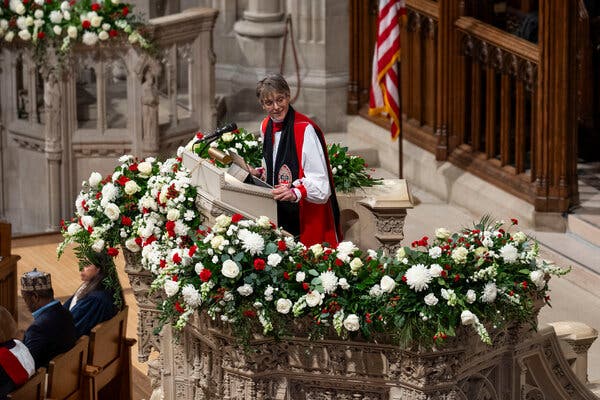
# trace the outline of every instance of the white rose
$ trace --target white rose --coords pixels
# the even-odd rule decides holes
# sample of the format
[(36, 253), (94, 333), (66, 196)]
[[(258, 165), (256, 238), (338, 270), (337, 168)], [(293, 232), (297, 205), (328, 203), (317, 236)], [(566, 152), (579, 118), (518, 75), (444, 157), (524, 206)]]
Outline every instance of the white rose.
[(282, 258), (279, 254), (275, 253), (268, 255), (267, 264), (274, 267), (275, 267), (281, 262)]
[(199, 263), (196, 263), (194, 269), (196, 274), (200, 274), (204, 268), (203, 264), (201, 262), (197, 262)]
[(102, 29), (105, 31), (109, 31), (111, 29), (111, 25), (108, 23), (103, 23), (102, 25)]
[(223, 214), (221, 215), (219, 215), (215, 220), (215, 224), (220, 226), (223, 227), (228, 227), (231, 223), (231, 217)]
[(443, 268), (438, 264), (432, 264), (429, 269), (430, 275), (434, 278), (440, 277), (443, 270)]
[(260, 216), (256, 221), (257, 225), (262, 228), (268, 228), (271, 226), (269, 217), (264, 216)]
[(53, 28), (53, 33), (54, 31), (55, 35), (60, 36), (62, 33), (62, 27), (58, 25), (55, 25)]
[(224, 242), (225, 240), (223, 236), (219, 235), (213, 237), (210, 242), (211, 246), (213, 249), (217, 249), (223, 246), (224, 246)]
[(323, 253), (323, 248), (321, 244), (314, 244), (309, 248), (313, 253), (314, 255), (318, 257), (319, 256)]
[(72, 39), (76, 39), (78, 35), (78, 31), (76, 27), (71, 25), (67, 28), (67, 32), (68, 36)]
[(396, 285), (396, 283), (394, 279), (387, 275), (386, 275), (382, 277), (380, 282), (380, 286), (383, 291), (387, 293), (391, 293), (394, 289)]
[(360, 325), (358, 316), (354, 314), (349, 314), (345, 319), (343, 323), (344, 327), (349, 331), (357, 331), (360, 329)]
[(350, 263), (350, 267), (353, 274), (356, 275), (357, 275), (359, 270), (360, 270), (363, 265), (363, 263), (361, 259), (357, 257), (355, 257)]
[(471, 304), (475, 302), (477, 298), (476, 292), (474, 290), (470, 289), (466, 292), (467, 303)]
[(148, 162), (145, 161), (138, 164), (138, 170), (140, 174), (145, 175), (149, 175), (152, 171), (152, 164), (149, 162)]
[(15, 7), (15, 12), (20, 15), (22, 15), (24, 14), (26, 10), (24, 5), (22, 3), (18, 3)]
[(305, 295), (305, 300), (308, 306), (310, 307), (314, 307), (322, 304), (322, 300), (323, 298), (322, 294), (317, 291), (312, 291)]
[(98, 38), (103, 41), (108, 39), (109, 38), (109, 34), (105, 31), (101, 31), (98, 35)]
[(246, 297), (252, 294), (253, 293), (253, 289), (251, 285), (247, 284), (245, 284), (237, 288), (238, 293), (241, 295)]
[(545, 275), (544, 271), (538, 269), (530, 272), (530, 278), (531, 280), (535, 285), (538, 290), (542, 290), (545, 286), (546, 284)]
[(406, 257), (406, 253), (404, 247), (400, 247), (396, 252), (396, 258), (399, 262), (400, 261)]
[(140, 251), (141, 249), (139, 245), (136, 242), (134, 238), (129, 238), (131, 239), (126, 240), (125, 245), (126, 248), (130, 251), (135, 253)]
[(88, 215), (84, 215), (86, 216), (81, 217), (81, 222), (84, 228), (86, 229), (94, 226), (94, 218)]
[(468, 250), (464, 247), (461, 246), (456, 248), (452, 251), (451, 258), (457, 263), (461, 264), (466, 262), (468, 254)]
[(72, 236), (79, 232), (81, 230), (81, 226), (79, 224), (75, 223), (72, 223), (68, 226), (67, 230), (68, 234)]
[(288, 299), (287, 299), (282, 298), (278, 299), (276, 304), (276, 308), (278, 312), (284, 314), (288, 314), (292, 306), (292, 302)]
[(516, 232), (513, 236), (513, 240), (520, 244), (521, 243), (525, 242), (527, 239), (527, 238), (526, 234), (520, 231), (518, 232)]
[(70, 9), (70, 6), (69, 1), (63, 1), (61, 4), (60, 9), (61, 7), (61, 11), (66, 11)]
[(440, 239), (444, 240), (450, 237), (451, 233), (450, 231), (445, 228), (438, 228), (437, 230), (436, 228), (435, 234), (438, 239)]
[(223, 264), (221, 271), (221, 272), (225, 277), (229, 278), (233, 278), (237, 277), (240, 271), (240, 269), (236, 262), (235, 262), (231, 260), (226, 260)]
[(164, 290), (168, 297), (171, 297), (177, 293), (179, 289), (179, 282), (174, 281), (169, 279), (170, 280), (165, 281), (164, 286)]
[(69, 21), (71, 19), (71, 15), (69, 11), (63, 11), (63, 16), (64, 20)]
[(120, 0), (111, 0), (112, 4), (116, 5), (120, 4)]
[(105, 241), (103, 239), (99, 239), (93, 243), (91, 247), (92, 249), (93, 250), (98, 253), (102, 251), (103, 250), (105, 245)]
[(227, 143), (232, 141), (234, 138), (234, 137), (233, 133), (229, 132), (227, 132), (221, 136), (222, 141)]
[(125, 183), (124, 189), (125, 193), (129, 195), (133, 195), (134, 194), (140, 190), (140, 188), (135, 181), (131, 180)]
[(180, 217), (180, 212), (176, 209), (169, 209), (167, 213), (167, 220), (171, 221), (175, 221), (179, 219)]
[(429, 306), (433, 306), (437, 304), (439, 300), (438, 299), (433, 293), (430, 293), (424, 297), (424, 299), (425, 303)]
[(38, 5), (42, 5), (44, 4), (44, 0), (34, 0), (34, 2)]
[(5, 30), (7, 30), (9, 25), (8, 21), (5, 19), (0, 19), (0, 29)]
[(24, 41), (29, 41), (31, 38), (31, 33), (27, 30), (22, 30), (18, 32), (18, 36)]
[(116, 204), (112, 203), (108, 203), (110, 204), (107, 204), (104, 210), (104, 214), (112, 221), (116, 221), (119, 217), (120, 216), (120, 212), (119, 208)]
[(95, 16), (91, 18), (91, 25), (96, 28), (100, 27), (102, 23), (103, 18), (99, 16)]
[(39, 19), (43, 18), (44, 14), (43, 10), (37, 9), (34, 13), (34, 17), (37, 19)]
[(34, 24), (34, 20), (31, 16), (27, 16), (29, 17), (26, 17), (26, 22), (27, 26), (33, 26)]
[(5, 41), (8, 42), (12, 42), (13, 38), (14, 40), (14, 35), (15, 35), (13, 31), (8, 31), (10, 32), (7, 32), (4, 38)]
[(305, 279), (305, 273), (303, 271), (299, 271), (296, 275), (296, 281), (299, 282), (303, 282)]
[(461, 321), (463, 325), (471, 325), (477, 322), (477, 317), (471, 312), (467, 310), (463, 310), (461, 314)]

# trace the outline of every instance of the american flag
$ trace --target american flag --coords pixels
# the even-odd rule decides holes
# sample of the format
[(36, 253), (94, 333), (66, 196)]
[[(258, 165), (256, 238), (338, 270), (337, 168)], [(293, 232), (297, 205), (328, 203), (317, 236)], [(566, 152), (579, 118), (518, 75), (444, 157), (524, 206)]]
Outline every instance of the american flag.
[(373, 61), (372, 77), (369, 106), (369, 115), (387, 114), (392, 123), (391, 130), (392, 139), (397, 139), (401, 133), (399, 88), (398, 84), (399, 74), (397, 62), (400, 56), (400, 18), (406, 14), (405, 0), (379, 0), (377, 41), (374, 52)]

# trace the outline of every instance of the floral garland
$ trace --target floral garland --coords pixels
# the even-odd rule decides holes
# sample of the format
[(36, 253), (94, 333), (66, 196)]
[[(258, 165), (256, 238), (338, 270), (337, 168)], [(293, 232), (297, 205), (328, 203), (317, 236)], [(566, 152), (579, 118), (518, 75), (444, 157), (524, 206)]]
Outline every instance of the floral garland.
[[(381, 184), (383, 180), (372, 177), (367, 171), (367, 166), (364, 159), (358, 156), (347, 155), (348, 148), (337, 144), (332, 144), (327, 146), (332, 173), (336, 190), (342, 192), (349, 192), (357, 188), (370, 187)], [(262, 155), (262, 137), (256, 137), (242, 128), (226, 133), (217, 140), (211, 143), (210, 146), (226, 152), (235, 152), (242, 156), (247, 163), (253, 167), (257, 167), (261, 165)], [(193, 144), (204, 137), (204, 133), (198, 132), (187, 147), (194, 150), (199, 156), (206, 159), (210, 159), (208, 152), (208, 146), (205, 146), (201, 143)], [(225, 167), (225, 165), (211, 159), (218, 167)]]
[(132, 5), (116, 0), (72, 0), (68, 1), (52, 0), (4, 0), (0, 5), (0, 39), (7, 44), (17, 39), (25, 43), (31, 43), (37, 50), (42, 52), (49, 44), (56, 44), (62, 54), (68, 53), (74, 41), (80, 40), (88, 46), (94, 46), (99, 43), (126, 38), (132, 44), (137, 44), (145, 49), (149, 49), (151, 45), (142, 32), (142, 24), (130, 13)]

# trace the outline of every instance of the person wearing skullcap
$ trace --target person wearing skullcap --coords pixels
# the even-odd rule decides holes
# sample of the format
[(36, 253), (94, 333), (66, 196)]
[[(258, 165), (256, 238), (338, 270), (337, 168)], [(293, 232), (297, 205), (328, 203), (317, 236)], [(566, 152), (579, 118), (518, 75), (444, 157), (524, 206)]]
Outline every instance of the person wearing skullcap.
[(34, 320), (25, 333), (23, 342), (29, 350), (35, 362), (35, 368), (47, 367), (50, 360), (59, 354), (66, 352), (74, 346), (77, 338), (76, 330), (71, 313), (62, 306), (59, 301), (54, 299), (54, 293), (52, 287), (50, 274), (35, 269), (22, 275), (21, 280), (21, 294), (28, 308), (32, 313)]
[(0, 400), (5, 400), (8, 394), (26, 382), (35, 372), (34, 361), (28, 349), (20, 340), (16, 339), (17, 335), (17, 326), (16, 322), (6, 308), (0, 306)]

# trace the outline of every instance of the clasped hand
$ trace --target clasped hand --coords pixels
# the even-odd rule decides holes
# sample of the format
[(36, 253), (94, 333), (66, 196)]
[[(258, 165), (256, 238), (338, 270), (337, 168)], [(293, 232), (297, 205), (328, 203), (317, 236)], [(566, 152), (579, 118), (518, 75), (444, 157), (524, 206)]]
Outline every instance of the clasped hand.
[(288, 201), (292, 202), (296, 200), (296, 195), (292, 188), (291, 189), (291, 184), (287, 183), (276, 185), (272, 191), (273, 198), (278, 201)]

